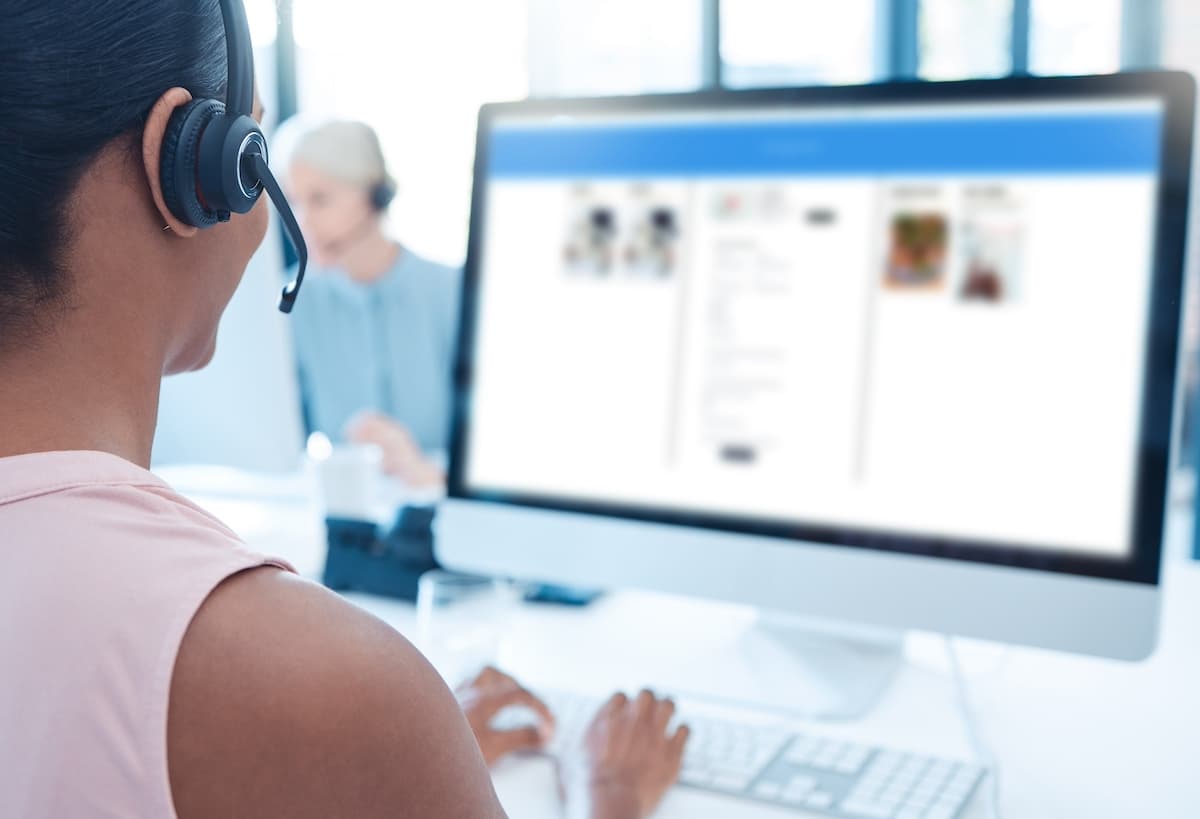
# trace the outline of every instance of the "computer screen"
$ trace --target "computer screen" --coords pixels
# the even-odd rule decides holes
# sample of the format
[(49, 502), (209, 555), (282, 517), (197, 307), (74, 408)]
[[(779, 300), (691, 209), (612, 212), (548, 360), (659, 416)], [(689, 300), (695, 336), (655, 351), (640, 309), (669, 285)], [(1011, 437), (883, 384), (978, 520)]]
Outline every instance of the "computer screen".
[(1119, 560), (1130, 556), (1165, 112), (1159, 97), (1081, 99), (756, 106), (497, 113), (481, 135), (473, 313), (470, 396), (460, 480), (468, 491), (533, 498), (554, 505), (687, 513), (786, 526), (829, 526)]

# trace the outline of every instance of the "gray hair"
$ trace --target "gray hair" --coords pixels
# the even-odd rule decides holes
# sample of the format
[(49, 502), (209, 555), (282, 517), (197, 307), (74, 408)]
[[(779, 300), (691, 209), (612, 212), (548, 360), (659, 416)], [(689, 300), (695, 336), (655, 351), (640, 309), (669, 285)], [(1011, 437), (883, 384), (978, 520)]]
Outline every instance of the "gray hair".
[(299, 136), (290, 154), (290, 162), (300, 161), (319, 171), (344, 183), (367, 188), (383, 183), (395, 187), (395, 182), (388, 171), (379, 138), (373, 128), (363, 122), (338, 120), (327, 122), (308, 129)]

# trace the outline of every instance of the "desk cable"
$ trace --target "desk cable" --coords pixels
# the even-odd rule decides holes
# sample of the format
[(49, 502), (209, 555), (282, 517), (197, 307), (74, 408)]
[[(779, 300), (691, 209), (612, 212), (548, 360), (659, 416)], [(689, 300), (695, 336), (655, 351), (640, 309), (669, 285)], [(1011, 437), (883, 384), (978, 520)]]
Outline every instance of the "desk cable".
[(967, 681), (959, 655), (957, 644), (952, 635), (943, 635), (945, 647), (953, 679), (956, 700), (963, 719), (969, 742), (978, 761), (988, 769), (987, 780), (984, 784), (988, 791), (986, 799), (988, 819), (1000, 819), (999, 794), (999, 762), (984, 738), (973, 706), (970, 699)]

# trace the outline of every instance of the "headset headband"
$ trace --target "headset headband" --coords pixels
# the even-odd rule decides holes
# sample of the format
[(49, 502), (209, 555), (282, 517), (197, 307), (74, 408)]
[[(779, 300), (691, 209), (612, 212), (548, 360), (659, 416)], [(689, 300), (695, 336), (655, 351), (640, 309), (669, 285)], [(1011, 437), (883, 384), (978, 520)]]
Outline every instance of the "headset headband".
[(254, 74), (253, 49), (247, 18), (242, 0), (220, 0), (226, 40), (227, 63), (226, 112), (229, 116), (251, 115), (253, 103), (253, 78)]

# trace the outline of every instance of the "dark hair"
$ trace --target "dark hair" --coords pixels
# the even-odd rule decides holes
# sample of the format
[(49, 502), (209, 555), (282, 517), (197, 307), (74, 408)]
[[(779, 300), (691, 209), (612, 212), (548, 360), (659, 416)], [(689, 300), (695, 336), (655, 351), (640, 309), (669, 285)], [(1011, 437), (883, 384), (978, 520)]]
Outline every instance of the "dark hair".
[(217, 0), (5, 0), (0, 26), (0, 345), (38, 326), (47, 308), (63, 304), (70, 287), (62, 259), (72, 236), (69, 201), (82, 176), (101, 151), (121, 136), (138, 133), (155, 101), (170, 87), (183, 86), (197, 97), (223, 98), (226, 75), (224, 28)]

